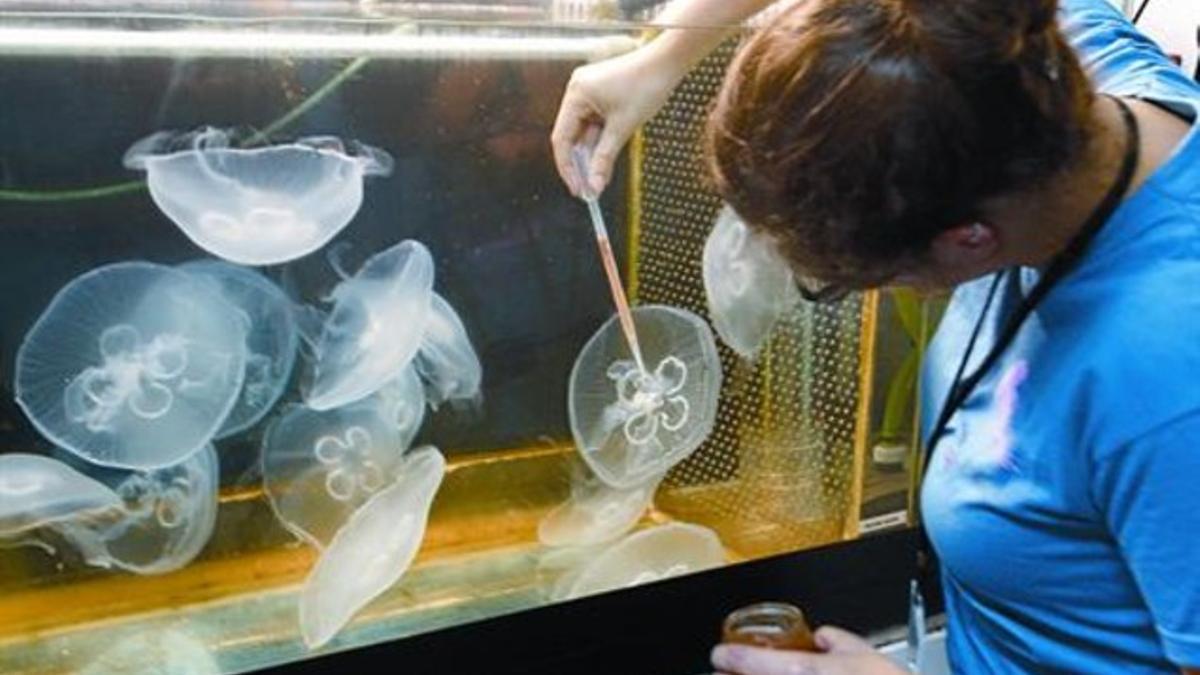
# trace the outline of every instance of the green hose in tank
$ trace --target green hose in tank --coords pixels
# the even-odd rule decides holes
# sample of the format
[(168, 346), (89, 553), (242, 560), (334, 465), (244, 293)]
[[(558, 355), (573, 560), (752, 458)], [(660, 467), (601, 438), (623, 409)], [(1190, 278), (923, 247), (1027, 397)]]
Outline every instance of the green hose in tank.
[[(55, 189), (22, 190), (12, 189), (0, 189), (0, 201), (36, 203), (58, 203), (74, 201), (82, 201), (105, 198), (143, 191), (146, 187), (146, 180), (132, 180), (99, 186), (61, 190)], [(252, 147), (264, 143), (272, 135), (286, 128), (320, 103), (370, 62), (368, 57), (357, 57), (293, 108), (266, 126), (263, 130), (256, 132), (245, 141), (242, 147)]]

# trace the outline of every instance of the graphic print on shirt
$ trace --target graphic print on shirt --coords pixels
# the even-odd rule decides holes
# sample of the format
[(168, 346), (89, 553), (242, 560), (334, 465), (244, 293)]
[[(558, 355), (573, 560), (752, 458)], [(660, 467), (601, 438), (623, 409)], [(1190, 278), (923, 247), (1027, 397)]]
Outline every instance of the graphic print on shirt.
[(1026, 359), (1020, 359), (1007, 366), (998, 379), (986, 410), (971, 415), (975, 424), (964, 424), (963, 419), (959, 420), (960, 429), (945, 440), (935, 456), (939, 461), (939, 470), (958, 502), (975, 502), (995, 504), (1010, 504), (1032, 496), (1033, 485), (1021, 478), (1021, 468), (1014, 451), (1019, 438), (1013, 428), (1013, 422), (1020, 399), (1019, 388), (1028, 376), (1029, 368)]

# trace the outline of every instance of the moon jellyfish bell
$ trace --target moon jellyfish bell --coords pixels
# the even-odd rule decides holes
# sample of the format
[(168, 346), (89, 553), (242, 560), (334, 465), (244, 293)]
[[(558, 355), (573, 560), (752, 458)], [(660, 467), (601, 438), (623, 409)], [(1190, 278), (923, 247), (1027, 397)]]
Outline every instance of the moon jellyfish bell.
[(429, 319), (434, 273), (433, 257), (425, 246), (413, 240), (406, 240), (369, 258), (353, 277), (347, 278), (337, 285), (332, 294), (334, 305), (316, 341), (312, 382), (305, 396), (306, 405), (317, 410), (327, 410), (340, 407), (367, 397), (395, 378), (412, 361), (420, 346)]
[(38, 455), (14, 453), (0, 455), (0, 538), (8, 537), (63, 520), (119, 509), (122, 504), (120, 497), (106, 486), (76, 471), (60, 461)]
[(156, 628), (142, 628), (120, 640), (88, 662), (78, 675), (110, 675), (117, 672), (126, 675), (218, 675), (222, 672), (212, 652), (205, 645), (202, 639), (178, 628), (163, 629)]
[(212, 445), (208, 445), (176, 465), (154, 470), (131, 473), (116, 486), (115, 491), (123, 503), (123, 512), (114, 520), (68, 520), (53, 526), (80, 551), (89, 565), (105, 568), (113, 567), (144, 575), (167, 573), (184, 567), (198, 556), (208, 542), (214, 529), (218, 507), (219, 473), (217, 454)]
[(226, 301), (244, 314), (248, 325), (246, 367), (243, 386), (235, 406), (216, 435), (217, 439), (233, 435), (252, 427), (269, 411), (282, 394), (289, 380), (295, 360), (299, 337), (290, 301), (280, 288), (262, 274), (252, 269), (210, 259), (190, 262), (179, 266), (180, 270), (215, 283)]
[(435, 408), (447, 401), (471, 401), (479, 398), (482, 379), (482, 365), (459, 316), (452, 306), (438, 294), (433, 293), (430, 315), (415, 361), (416, 369), (425, 383), (426, 394), (431, 406)]
[(720, 212), (703, 250), (703, 278), (709, 311), (718, 335), (740, 356), (749, 360), (755, 356), (784, 311), (800, 300), (789, 266), (768, 236), (751, 230), (727, 205)]
[(564, 591), (566, 600), (603, 592), (652, 582), (718, 567), (725, 563), (724, 549), (716, 532), (701, 526), (683, 523), (672, 523), (639, 531), (624, 538), (600, 554), (592, 557), (588, 563), (571, 575), (571, 583)]
[(426, 446), (407, 452), (392, 481), (357, 510), (323, 551), (307, 580), (301, 595), (299, 613), (303, 639), (310, 648), (317, 648), (328, 642), (358, 611), (397, 582), (410, 567), (422, 543), (432, 502), (445, 474), (445, 460), (436, 448)]
[(588, 546), (614, 540), (632, 530), (650, 505), (663, 476), (659, 475), (630, 489), (614, 489), (591, 476), (572, 485), (570, 498), (552, 510), (538, 523), (538, 539), (544, 545), (552, 547)]
[(17, 402), (40, 432), (56, 444), (93, 463), (125, 469), (150, 469), (177, 464), (212, 440), (235, 405), (244, 380), (247, 324), (212, 286), (173, 268), (140, 262), (107, 265), (81, 275), (62, 288), (22, 341), (16, 360), (15, 388)]
[(701, 318), (685, 310), (659, 305), (636, 307), (632, 313), (647, 369), (643, 373), (634, 362), (616, 317), (611, 318), (587, 343), (578, 357), (570, 376), (568, 410), (576, 446), (587, 465), (601, 481), (618, 490), (634, 488), (662, 474), (696, 450), (707, 437), (714, 426), (722, 377), (720, 362), (712, 332)]
[(353, 405), (326, 411), (318, 411), (299, 405), (288, 406), (280, 417), (269, 426), (262, 440), (262, 469), (265, 491), (278, 518), (290, 531), (315, 546), (325, 547), (357, 509), (387, 486), (399, 467), (406, 446), (394, 418), (382, 413), (384, 407), (373, 398)]
[(290, 261), (319, 249), (347, 225), (359, 210), (363, 197), (363, 180), (366, 176), (390, 174), (393, 164), (391, 157), (381, 150), (355, 142), (344, 142), (334, 137), (308, 137), (289, 143), (250, 148), (238, 148), (232, 133), (212, 127), (186, 133), (158, 132), (134, 144), (124, 156), (125, 167), (146, 172), (150, 194), (156, 204), (195, 244), (216, 256), (245, 265), (269, 265)]
[(393, 425), (398, 434), (398, 447), (404, 449), (409, 447), (423, 423), (426, 410), (426, 401), (423, 386), (414, 365), (410, 364), (404, 368), (399, 376), (385, 385), (374, 395), (367, 400), (386, 421)]

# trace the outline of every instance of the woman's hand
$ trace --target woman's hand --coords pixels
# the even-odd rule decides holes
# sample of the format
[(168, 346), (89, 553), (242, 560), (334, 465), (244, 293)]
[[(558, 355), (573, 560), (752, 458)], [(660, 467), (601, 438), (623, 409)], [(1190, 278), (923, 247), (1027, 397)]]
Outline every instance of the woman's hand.
[(722, 673), (735, 673), (739, 675), (908, 675), (905, 671), (877, 652), (861, 638), (843, 630), (831, 627), (822, 627), (814, 635), (817, 646), (825, 652), (817, 654), (805, 652), (771, 650), (740, 645), (723, 644), (714, 649), (712, 660), (714, 667)]
[[(642, 48), (615, 58), (583, 66), (575, 70), (566, 88), (551, 136), (555, 161), (559, 174), (575, 197), (580, 195), (585, 184), (596, 194), (600, 194), (608, 184), (618, 155), (637, 127), (658, 112), (682, 77), (683, 69), (650, 43)], [(580, 143), (592, 146), (592, 158), (588, 176), (579, 176), (572, 163), (571, 148)]]

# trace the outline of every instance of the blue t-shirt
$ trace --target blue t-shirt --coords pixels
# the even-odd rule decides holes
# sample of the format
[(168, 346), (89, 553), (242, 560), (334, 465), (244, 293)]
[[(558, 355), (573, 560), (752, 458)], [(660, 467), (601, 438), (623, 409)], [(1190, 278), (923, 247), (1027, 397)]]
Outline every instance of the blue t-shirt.
[[(1196, 127), (1200, 90), (1103, 0), (1065, 0), (1062, 23), (1101, 92), (1153, 100), (1194, 121), (1194, 127), (1170, 158), (1109, 218), (1080, 263), (1045, 298), (1001, 358), (953, 418), (934, 455), (921, 497), (925, 522), (941, 561), (949, 621), (948, 642), (952, 668), (961, 673), (1108, 673), (1179, 672), (1180, 666), (1200, 667), (1200, 131)], [(926, 405), (921, 426), (929, 434), (992, 282), (990, 276), (958, 287), (930, 348), (923, 378)], [(1037, 281), (1037, 271), (1026, 269), (998, 292), (966, 372), (972, 372), (991, 346), (999, 326)]]

